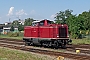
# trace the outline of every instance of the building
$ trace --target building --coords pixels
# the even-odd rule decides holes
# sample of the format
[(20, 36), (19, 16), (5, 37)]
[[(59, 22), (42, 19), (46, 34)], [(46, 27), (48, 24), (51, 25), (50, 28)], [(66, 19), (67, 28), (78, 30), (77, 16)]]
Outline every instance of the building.
[[(7, 25), (3, 27), (3, 34), (8, 34), (6, 33), (10, 32), (12, 27), (8, 25)], [(13, 27), (14, 29), (13, 33), (14, 32), (18, 32), (18, 27), (16, 26)]]
[(9, 22), (5, 22), (4, 25), (11, 25), (13, 23)]
[(21, 19), (18, 20), (19, 24), (20, 24), (24, 25), (24, 20), (19, 20)]
[(3, 29), (3, 34), (8, 34), (6, 33), (10, 32), (11, 26), (4, 26)]
[[(2, 25), (4, 26), (0, 26), (1, 28), (0, 27), (0, 32), (4, 33), (2, 34), (8, 34), (6, 33), (10, 32), (12, 27), (11, 28), (12, 23), (10, 22), (6, 22)], [(17, 21), (19, 22), (19, 24), (24, 25), (24, 20), (19, 20), (21, 19), (17, 20), (14, 21)], [(14, 32), (18, 32), (18, 26), (13, 26), (14, 30)]]

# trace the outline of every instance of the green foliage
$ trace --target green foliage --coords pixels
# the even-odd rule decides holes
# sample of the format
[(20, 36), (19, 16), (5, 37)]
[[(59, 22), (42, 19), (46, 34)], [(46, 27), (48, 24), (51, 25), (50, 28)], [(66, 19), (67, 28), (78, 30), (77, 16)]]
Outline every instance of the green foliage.
[(83, 14), (79, 14), (79, 18), (80, 16), (83, 20), (83, 25), (85, 29), (86, 30), (90, 30), (90, 11), (86, 12), (87, 11), (83, 12), (81, 13)]
[(56, 18), (55, 16), (56, 21), (55, 19), (56, 23), (61, 24), (59, 23), (66, 24), (66, 19), (71, 15), (73, 14), (70, 14), (74, 11), (68, 9), (64, 11), (60, 11), (59, 14), (58, 12)]
[(14, 27), (17, 27), (19, 31), (23, 31), (24, 29), (24, 25), (20, 24), (19, 24), (18, 20), (17, 20), (13, 21), (13, 22), (11, 26), (11, 31), (14, 31)]
[(24, 33), (20, 32), (19, 33), (19, 37), (23, 37)]
[(25, 19), (24, 25), (27, 26), (33, 25), (32, 24), (33, 21), (35, 21), (31, 18), (26, 18), (28, 19)]
[[(87, 11), (83, 12), (82, 13), (82, 14), (77, 15), (79, 16), (75, 15), (72, 14), (73, 10), (70, 10), (68, 9), (64, 11), (60, 11), (59, 14), (58, 12), (55, 18), (55, 23), (60, 24), (60, 23), (65, 24), (67, 24), (69, 27), (69, 32), (71, 33), (68, 33), (72, 36), (70, 37), (77, 39), (78, 38), (82, 38), (83, 33), (85, 36), (86, 34), (84, 33), (88, 30), (90, 30), (90, 11), (86, 12)], [(86, 31), (81, 33), (80, 32), (80, 31)]]
[(12, 26), (18, 26), (19, 24), (18, 20), (14, 20), (12, 24)]
[(18, 28), (19, 31), (24, 31), (24, 26), (23, 25), (19, 25)]
[(10, 37), (18, 37), (19, 35), (19, 33), (18, 32), (12, 33), (14, 32), (9, 32), (6, 34)]
[(25, 33), (21, 32), (9, 32), (6, 34), (10, 37), (23, 37), (23, 34)]
[(13, 34), (12, 32), (8, 32), (7, 34), (10, 38)]
[(13, 33), (12, 37), (18, 37), (20, 35), (18, 34), (20, 33), (16, 32), (14, 33)]
[(12, 25), (10, 31), (14, 31), (14, 27)]

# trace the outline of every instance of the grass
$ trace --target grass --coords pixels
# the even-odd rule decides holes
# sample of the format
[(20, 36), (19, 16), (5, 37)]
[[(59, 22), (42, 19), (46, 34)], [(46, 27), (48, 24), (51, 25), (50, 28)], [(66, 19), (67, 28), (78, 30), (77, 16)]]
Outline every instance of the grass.
[(47, 56), (45, 56), (39, 55), (41, 56), (33, 54), (29, 52), (17, 50), (15, 50), (7, 48), (0, 47), (0, 60), (49, 60)]
[(84, 39), (72, 39), (72, 44), (90, 44), (90, 39), (86, 38), (82, 38)]
[(0, 38), (8, 38), (15, 39), (22, 40), (23, 37), (10, 37), (6, 35), (0, 35)]

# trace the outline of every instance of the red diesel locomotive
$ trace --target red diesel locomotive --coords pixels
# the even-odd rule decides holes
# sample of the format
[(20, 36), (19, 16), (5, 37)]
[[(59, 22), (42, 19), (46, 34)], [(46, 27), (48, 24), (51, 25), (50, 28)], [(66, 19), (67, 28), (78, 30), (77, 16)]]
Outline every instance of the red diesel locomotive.
[(32, 24), (32, 26), (25, 26), (24, 29), (24, 36), (23, 40), (25, 43), (25, 45), (38, 45), (52, 47), (58, 48), (59, 47), (65, 48), (67, 46), (65, 45), (72, 41), (69, 37), (68, 32), (68, 26), (65, 24), (54, 24), (50, 23), (53, 21), (47, 20), (43, 20), (41, 21), (34, 21)]

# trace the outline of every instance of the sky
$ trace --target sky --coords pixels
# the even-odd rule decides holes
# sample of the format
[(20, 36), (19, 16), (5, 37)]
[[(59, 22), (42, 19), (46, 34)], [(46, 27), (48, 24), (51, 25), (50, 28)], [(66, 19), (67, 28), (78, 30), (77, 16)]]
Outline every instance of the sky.
[(46, 19), (53, 20), (54, 20), (54, 18), (59, 11), (64, 11), (68, 9), (73, 10), (73, 14), (79, 14), (85, 11), (86, 11), (90, 10), (90, 0), (0, 0), (0, 23), (11, 22), (18, 19), (18, 18), (23, 20), (27, 18), (32, 18), (38, 20)]

